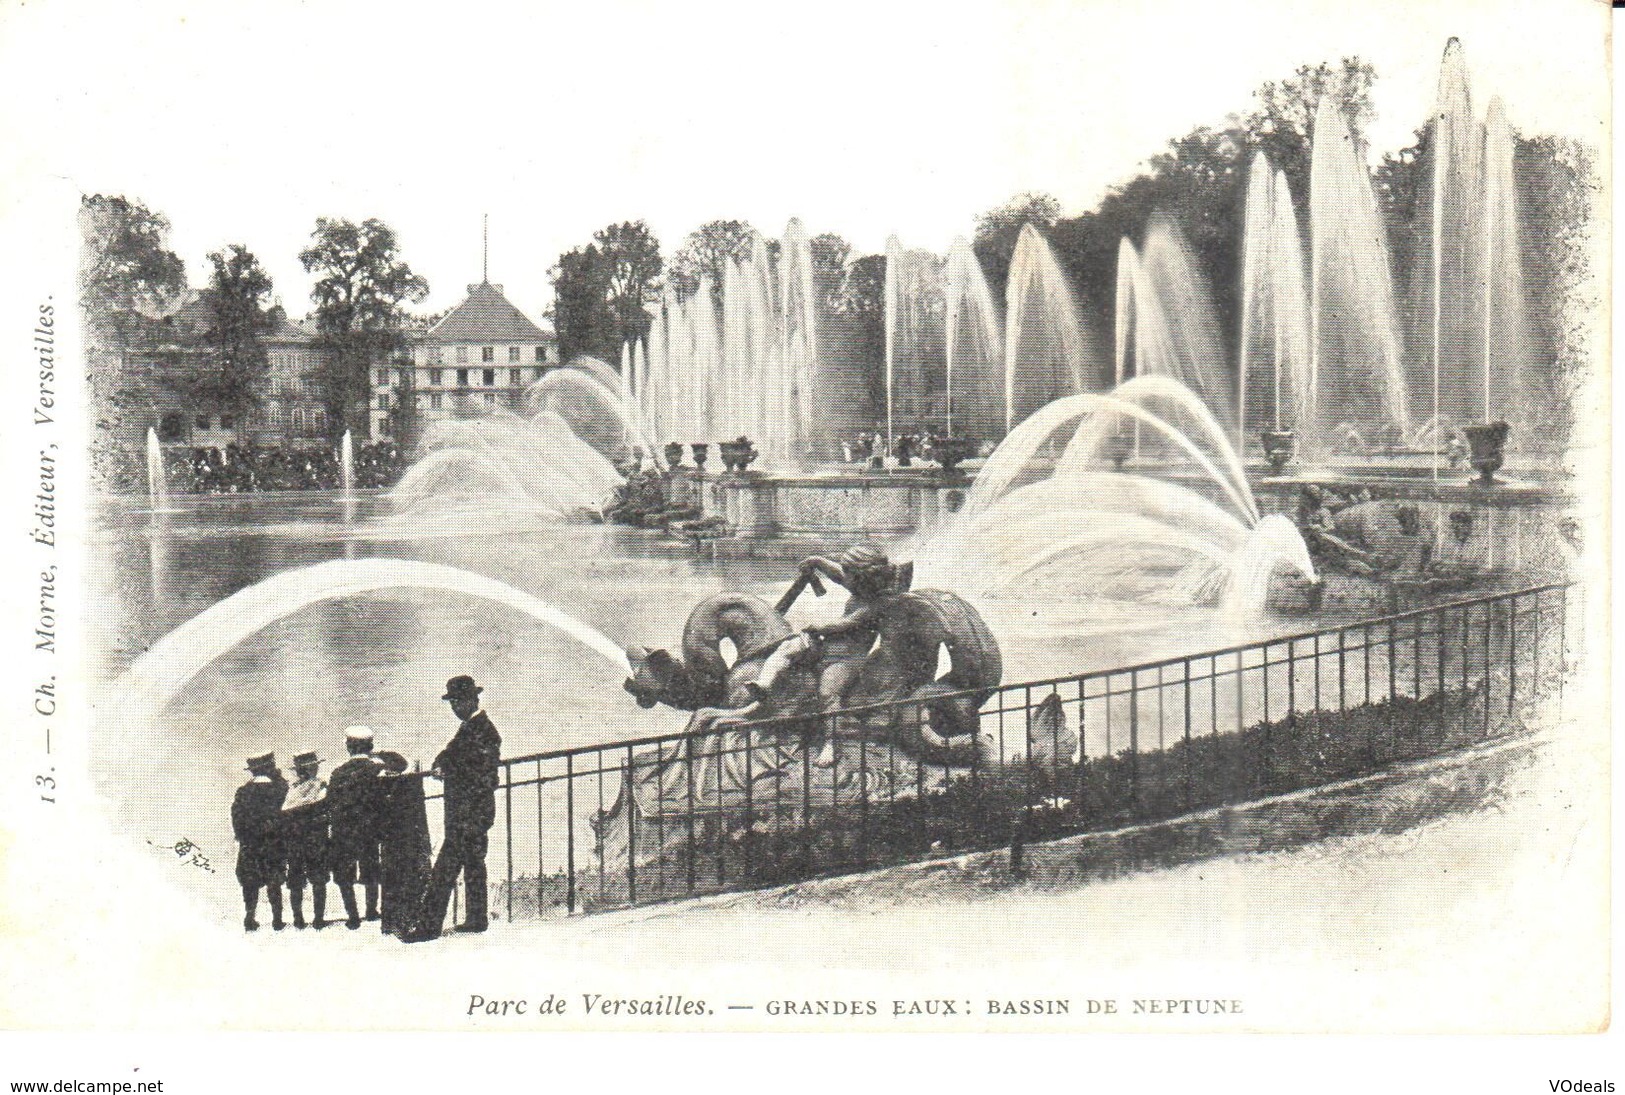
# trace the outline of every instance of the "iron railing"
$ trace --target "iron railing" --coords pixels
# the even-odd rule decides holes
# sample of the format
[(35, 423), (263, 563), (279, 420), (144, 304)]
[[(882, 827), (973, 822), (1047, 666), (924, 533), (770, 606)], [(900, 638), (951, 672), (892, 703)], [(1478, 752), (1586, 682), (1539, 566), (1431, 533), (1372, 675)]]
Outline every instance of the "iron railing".
[[(492, 840), (493, 912), (509, 919), (592, 911), (801, 880), (905, 861), (993, 847), (1177, 816), (1369, 773), (1390, 763), (1434, 755), (1522, 728), (1540, 703), (1559, 700), (1570, 663), (1571, 587), (1553, 584), (1436, 605), (1319, 630), (1119, 668), (1001, 686), (981, 696), (977, 743), (926, 741), (935, 703), (900, 701), (809, 717), (758, 721), (695, 733), (672, 733), (504, 759), (498, 793), (499, 839)], [(829, 768), (814, 760), (827, 733), (860, 726), (865, 740), (843, 737)]]

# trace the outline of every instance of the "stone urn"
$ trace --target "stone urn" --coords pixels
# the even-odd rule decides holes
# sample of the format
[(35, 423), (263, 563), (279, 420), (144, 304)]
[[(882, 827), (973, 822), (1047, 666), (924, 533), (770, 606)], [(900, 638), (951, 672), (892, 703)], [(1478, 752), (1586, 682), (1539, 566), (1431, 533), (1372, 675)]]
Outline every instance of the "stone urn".
[(977, 450), (977, 444), (974, 439), (963, 437), (934, 437), (931, 441), (931, 456), (942, 470), (946, 478), (957, 478), (963, 475), (958, 466), (963, 461), (974, 455)]
[(667, 467), (675, 469), (681, 465), (683, 450), (683, 444), (674, 441), (666, 443), (663, 450)]
[(708, 456), (709, 443), (693, 443), (690, 447), (692, 451), (693, 459), (696, 469), (702, 472)]
[(1497, 482), (1493, 474), (1503, 466), (1505, 445), (1510, 431), (1510, 425), (1504, 421), (1466, 426), (1462, 431), (1466, 436), (1470, 452), (1470, 463), (1479, 474), (1472, 482), (1481, 486), (1490, 486)]
[(1274, 473), (1279, 476), (1295, 454), (1295, 432), (1290, 429), (1279, 429), (1265, 430), (1260, 435), (1264, 456)]
[(752, 443), (747, 437), (741, 436), (733, 441), (721, 442), (719, 446), (725, 469), (734, 474), (742, 474), (759, 455)]
[(1103, 450), (1104, 455), (1110, 460), (1115, 470), (1121, 472), (1127, 459), (1132, 455), (1133, 445), (1133, 439), (1129, 434), (1120, 433), (1110, 435), (1105, 439)]

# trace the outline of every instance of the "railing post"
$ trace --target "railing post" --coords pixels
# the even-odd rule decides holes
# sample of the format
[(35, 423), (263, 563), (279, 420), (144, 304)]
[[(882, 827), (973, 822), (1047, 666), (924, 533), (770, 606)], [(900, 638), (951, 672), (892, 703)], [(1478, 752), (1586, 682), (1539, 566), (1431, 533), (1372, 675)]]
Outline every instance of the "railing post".
[(801, 751), (802, 763), (802, 828), (804, 861), (803, 870), (809, 872), (813, 869), (812, 796), (813, 781), (811, 763), (811, 731), (804, 726), (800, 728), (803, 744)]
[(1422, 624), (1423, 614), (1418, 613), (1413, 619), (1413, 696), (1419, 703), (1422, 698), (1422, 674), (1421, 670), (1422, 650)]
[(716, 828), (715, 841), (717, 865), (717, 882), (719, 887), (726, 885), (726, 800), (723, 773), (722, 734), (713, 730), (710, 735), (715, 743), (713, 750), (713, 759), (716, 776), (715, 782), (716, 790)]
[(742, 877), (747, 884), (751, 881), (753, 864), (753, 754), (752, 743), (753, 731), (748, 723), (743, 727), (745, 758), (744, 804), (744, 827), (741, 839), (742, 845)]
[(691, 736), (683, 741), (686, 775), (686, 794), (688, 809), (686, 842), (687, 852), (686, 884), (687, 892), (691, 894), (695, 891), (697, 876), (697, 851), (695, 835), (696, 815), (696, 781), (694, 757), (695, 741)]
[(624, 782), (626, 800), (624, 806), (627, 822), (627, 904), (632, 905), (637, 904), (636, 877), (636, 829), (635, 760), (632, 746), (626, 746), (626, 772)]
[(1129, 794), (1131, 815), (1138, 816), (1140, 811), (1138, 777), (1138, 704), (1139, 696), (1138, 669), (1132, 671), (1129, 692), (1130, 708), (1129, 712), (1130, 732)]
[(1183, 734), (1186, 752), (1185, 756), (1184, 802), (1187, 812), (1191, 809), (1193, 797), (1193, 767), (1194, 763), (1191, 728), (1191, 667), (1190, 658), (1183, 658), (1183, 679), (1182, 683), (1183, 703)]
[(1338, 644), (1337, 651), (1338, 677), (1338, 709), (1340, 713), (1346, 712), (1346, 666), (1345, 641), (1346, 631), (1340, 628), (1337, 633)]
[(1317, 632), (1313, 638), (1314, 644), (1312, 658), (1312, 662), (1314, 669), (1314, 711), (1319, 712), (1322, 704), (1321, 687), (1322, 664), (1321, 633)]
[(566, 900), (567, 914), (573, 914), (576, 910), (577, 901), (574, 828), (575, 813), (574, 804), (574, 774), (573, 769), (574, 753), (566, 754), (566, 773), (565, 777), (566, 793), (566, 835), (567, 839), (566, 854)]
[(1532, 669), (1531, 678), (1534, 691), (1538, 695), (1542, 687), (1541, 670), (1541, 646), (1544, 639), (1542, 595), (1542, 591), (1538, 589), (1534, 593), (1534, 613), (1532, 653)]
[(548, 883), (548, 861), (544, 847), (543, 836), (544, 824), (541, 812), (541, 787), (546, 786), (541, 779), (541, 757), (536, 757), (536, 920), (540, 920), (547, 908), (543, 893)]
[(1387, 640), (1387, 667), (1390, 710), (1394, 707), (1397, 696), (1397, 649), (1396, 622), (1391, 616), (1386, 622)]
[(1262, 650), (1262, 664), (1261, 668), (1262, 682), (1263, 716), (1261, 722), (1260, 755), (1256, 783), (1257, 790), (1261, 793), (1266, 793), (1269, 785), (1269, 768), (1271, 756), (1271, 735), (1269, 681), (1269, 644), (1266, 642)]
[(514, 867), (512, 800), (512, 763), (503, 763), (504, 777), (505, 844), (506, 872), (506, 891), (505, 914), (508, 922), (512, 924)]
[(1429, 613), (1433, 624), (1433, 633), (1437, 665), (1436, 674), (1436, 687), (1441, 703), (1441, 718), (1443, 717), (1444, 705), (1446, 660), (1445, 653), (1445, 632), (1447, 616), (1446, 610), (1435, 608)]
[(1517, 621), (1518, 595), (1514, 592), (1507, 601), (1507, 642), (1509, 678), (1507, 712), (1509, 717), (1514, 715), (1517, 686)]

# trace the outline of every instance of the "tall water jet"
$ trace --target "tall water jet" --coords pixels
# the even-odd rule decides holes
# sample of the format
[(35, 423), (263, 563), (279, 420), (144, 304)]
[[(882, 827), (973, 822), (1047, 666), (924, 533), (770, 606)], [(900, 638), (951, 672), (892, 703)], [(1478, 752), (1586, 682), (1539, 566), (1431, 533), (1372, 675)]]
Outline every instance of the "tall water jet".
[(886, 240), (886, 253), (884, 293), (885, 329), (885, 371), (886, 443), (888, 451), (892, 448), (894, 435), (894, 404), (897, 327), (900, 320), (899, 296), (903, 251), (901, 243), (895, 234)]
[(743, 265), (741, 286), (745, 295), (742, 315), (746, 321), (751, 369), (742, 380), (742, 394), (748, 427), (745, 432), (757, 438), (762, 467), (784, 469), (792, 462), (792, 440), (789, 434), (791, 414), (783, 350), (783, 340), (779, 332), (780, 312), (776, 304), (778, 289), (774, 265), (765, 239), (757, 233), (752, 235), (747, 262)]
[(639, 401), (639, 406), (641, 411), (641, 401), (647, 381), (647, 364), (643, 339), (633, 341), (632, 370), (632, 393), (634, 400)]
[(961, 434), (973, 437), (991, 437), (1003, 434), (997, 410), (1004, 405), (1001, 324), (992, 294), (970, 242), (961, 236), (954, 240), (948, 252), (945, 271), (944, 353), (945, 371), (945, 433), (954, 435), (956, 415)]
[(749, 379), (751, 371), (750, 328), (745, 285), (745, 262), (732, 258), (724, 260), (722, 312), (721, 374), (721, 399), (714, 424), (719, 437), (731, 437), (755, 433), (749, 414)]
[(1450, 38), (1442, 57), (1430, 144), (1432, 175), (1432, 283), (1431, 287), (1432, 401), (1436, 452), (1446, 423), (1471, 421), (1478, 409), (1475, 346), (1481, 329), (1480, 278), (1473, 250), (1477, 244), (1478, 170), (1484, 145), (1482, 131), (1473, 114), (1467, 67), (1459, 38)]
[(688, 431), (683, 439), (689, 441), (712, 441), (714, 414), (720, 402), (721, 376), (720, 336), (714, 284), (709, 274), (701, 274), (697, 291), (686, 303), (690, 335), (689, 343), (692, 378)]
[(670, 437), (669, 408), (669, 385), (667, 345), (668, 313), (665, 304), (670, 295), (669, 289), (651, 310), (651, 320), (648, 341), (648, 358), (645, 375), (645, 383), (639, 393), (639, 402), (650, 429), (656, 438), (663, 439)]
[(167, 507), (167, 483), (162, 449), (155, 430), (149, 427), (146, 438), (146, 469), (148, 485), (149, 507), (156, 512)]
[(802, 222), (794, 217), (787, 224), (780, 248), (779, 275), (781, 358), (783, 363), (786, 424), (792, 459), (799, 461), (804, 455), (813, 431), (812, 411), (817, 359), (817, 289), (814, 277), (811, 244)]
[[(1272, 170), (1263, 152), (1257, 153), (1250, 167), (1243, 250), (1243, 303), (1238, 376), (1238, 449), (1245, 451), (1247, 422), (1266, 421), (1275, 429), (1303, 427), (1309, 396), (1308, 334), (1301, 242), (1289, 185), (1283, 172)], [(1260, 384), (1255, 374), (1261, 363), (1270, 369), (1266, 384)], [(1255, 393), (1261, 388), (1268, 396), (1262, 400)]]
[(1384, 231), (1364, 159), (1333, 96), (1325, 95), (1318, 104), (1313, 132), (1310, 192), (1311, 235), (1309, 368), (1305, 394), (1307, 403), (1301, 427), (1306, 436), (1306, 449), (1324, 450), (1335, 427), (1346, 427), (1368, 438), (1404, 436), (1411, 432), (1410, 404), (1397, 333), (1397, 315)]
[(1502, 100), (1497, 96), (1490, 100), (1485, 126), (1483, 205), (1483, 422), (1523, 418), (1526, 398), (1520, 373), (1526, 362), (1525, 321), (1516, 190), (1513, 176), (1514, 142)]
[(341, 438), (339, 455), (341, 486), (343, 493), (348, 497), (354, 490), (354, 460), (352, 432), (347, 428)]
[(1089, 359), (1082, 323), (1069, 284), (1049, 246), (1035, 226), (1029, 223), (1021, 228), (1013, 255), (1006, 288), (1005, 363), (1005, 429), (1007, 434), (1018, 421), (1057, 398), (1089, 389), (1095, 372)]
[(1135, 284), (1140, 275), (1138, 253), (1130, 239), (1124, 236), (1119, 242), (1116, 272), (1114, 306), (1114, 383), (1119, 386), (1129, 377), (1130, 357), (1132, 350), (1132, 335), (1135, 329)]
[(1219, 335), (1214, 305), (1195, 255), (1183, 232), (1169, 215), (1159, 210), (1151, 216), (1137, 266), (1135, 315), (1139, 341), (1136, 348), (1144, 350), (1136, 366), (1136, 376), (1161, 375), (1174, 378), (1199, 396), (1221, 421), (1233, 423), (1235, 416), (1225, 355)]

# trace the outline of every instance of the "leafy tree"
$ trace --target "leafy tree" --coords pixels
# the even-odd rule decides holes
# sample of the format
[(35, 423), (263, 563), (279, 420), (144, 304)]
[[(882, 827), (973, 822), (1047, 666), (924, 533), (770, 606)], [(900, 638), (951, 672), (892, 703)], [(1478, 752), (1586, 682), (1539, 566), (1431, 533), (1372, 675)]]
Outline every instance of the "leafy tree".
[(121, 196), (97, 194), (81, 197), (80, 223), (83, 241), (80, 272), (81, 300), (93, 339), (103, 348), (124, 354), (133, 340), (145, 330), (146, 313), (153, 312), (186, 288), (184, 262), (166, 246), (170, 222), (143, 204)]
[(847, 334), (846, 342), (852, 349), (852, 360), (864, 379), (863, 397), (867, 402), (871, 418), (884, 414), (885, 398), (884, 356), (885, 352), (885, 297), (886, 255), (876, 254), (861, 257), (849, 263), (836, 303), (834, 320)]
[(663, 264), (658, 240), (643, 220), (608, 225), (594, 234), (607, 292), (606, 304), (614, 323), (618, 344), (647, 338), (651, 320), (648, 306), (658, 302)]
[(810, 245), (815, 283), (826, 311), (835, 310), (838, 306), (846, 274), (847, 263), (851, 253), (851, 244), (837, 233), (822, 233), (811, 238)]
[(561, 356), (566, 360), (583, 353), (611, 363), (617, 362), (623, 342), (646, 339), (651, 321), (647, 306), (658, 301), (662, 264), (658, 241), (644, 221), (613, 223), (594, 233), (592, 244), (563, 253), (548, 274), (554, 286), (554, 302), (549, 312), (559, 336)]
[(720, 293), (726, 261), (742, 259), (748, 255), (755, 230), (748, 222), (735, 220), (715, 220), (705, 224), (689, 234), (668, 265), (667, 276), (680, 298), (685, 300), (697, 290), (702, 275), (709, 276), (714, 292)]
[(167, 246), (169, 220), (139, 202), (120, 195), (83, 195), (79, 215), (82, 242), (80, 264), (80, 302), (85, 323), (87, 383), (99, 442), (93, 448), (96, 475), (105, 483), (121, 484), (126, 473), (120, 465), (119, 442), (132, 439), (121, 435), (127, 414), (134, 415), (138, 408), (150, 413), (139, 379), (130, 374), (129, 352), (152, 339), (155, 329), (154, 317), (186, 288), (184, 262)]
[(1325, 61), (1315, 66), (1300, 66), (1291, 78), (1267, 82), (1256, 90), (1254, 109), (1239, 122), (1250, 149), (1264, 150), (1272, 165), (1286, 173), (1301, 206), (1307, 199), (1313, 122), (1321, 100), (1327, 95), (1335, 95), (1363, 161), (1367, 148), (1366, 131), (1375, 114), (1371, 93), (1377, 75), (1373, 66), (1354, 55), (1334, 63)]
[(347, 219), (318, 218), (311, 243), (299, 256), (306, 270), (319, 276), (312, 293), (319, 334), (333, 352), (321, 380), (330, 428), (335, 437), (349, 427), (364, 434), (368, 417), (357, 409), (365, 406), (370, 389), (368, 373), (374, 362), (386, 361), (405, 344), (403, 304), (422, 300), (428, 294), (428, 284), (399, 255), (395, 231), (383, 222), (370, 218), (358, 225)]
[(212, 270), (208, 302), (212, 321), (204, 337), (214, 353), (219, 370), (205, 380), (205, 389), (226, 408), (242, 416), (255, 404), (268, 367), (268, 355), (262, 339), (274, 322), (266, 304), (272, 290), (272, 281), (254, 254), (241, 244), (230, 244), (226, 249), (208, 254)]
[(607, 361), (616, 361), (619, 350), (615, 318), (608, 305), (610, 264), (606, 262), (594, 243), (560, 254), (558, 263), (548, 272), (554, 288), (554, 299), (548, 313), (558, 336), (561, 361), (585, 354)]

